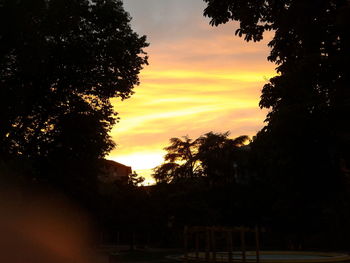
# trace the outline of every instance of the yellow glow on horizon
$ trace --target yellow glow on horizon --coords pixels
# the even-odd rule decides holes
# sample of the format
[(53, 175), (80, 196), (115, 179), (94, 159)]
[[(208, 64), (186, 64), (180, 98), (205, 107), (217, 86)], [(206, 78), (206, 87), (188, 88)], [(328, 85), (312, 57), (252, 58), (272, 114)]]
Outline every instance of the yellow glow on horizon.
[(146, 180), (141, 184), (146, 186), (155, 184), (155, 180), (152, 178), (153, 168), (154, 168), (163, 162), (164, 151), (155, 150), (157, 151), (144, 151), (118, 156), (109, 155), (109, 159), (110, 159), (118, 162), (132, 167), (133, 171), (137, 173), (138, 175), (143, 176)]
[(120, 156), (116, 156), (110, 155), (109, 158), (113, 160), (124, 164), (125, 165), (131, 166), (135, 171), (140, 170), (152, 169), (160, 164), (163, 160), (163, 158), (164, 152), (160, 151), (153, 151), (155, 152), (150, 151), (146, 152), (147, 151), (143, 152), (140, 152), (128, 154)]
[[(147, 182), (155, 182), (150, 176), (153, 168), (162, 163), (164, 154), (163, 148), (167, 146), (171, 137), (179, 137), (186, 135), (194, 139), (207, 132), (223, 132), (230, 131), (232, 136), (246, 135), (253, 136), (261, 129), (267, 112), (258, 107), (261, 89), (268, 79), (276, 75), (275, 66), (266, 60), (270, 49), (266, 45), (271, 39), (273, 32), (267, 32), (264, 40), (258, 43), (246, 42), (233, 34), (236, 25), (233, 23), (213, 28), (208, 25), (208, 21), (202, 15), (202, 11), (199, 7), (197, 14), (189, 14), (186, 21), (177, 20), (182, 16), (174, 16), (174, 23), (169, 27), (157, 23), (152, 24), (152, 17), (148, 17), (143, 10), (139, 10), (139, 17), (133, 17), (139, 21), (137, 26), (146, 31), (140, 32), (149, 36), (150, 47), (146, 50), (149, 56), (149, 65), (140, 72), (140, 86), (135, 88), (135, 94), (125, 101), (113, 100), (113, 105), (121, 118), (119, 123), (112, 129), (111, 136), (118, 146), (106, 157), (130, 166), (140, 175), (146, 177)], [(172, 1), (173, 5), (187, 6), (187, 1)], [(174, 15), (172, 10), (168, 10), (169, 14)], [(181, 26), (182, 21), (188, 26)], [(153, 8), (147, 11), (153, 13)]]

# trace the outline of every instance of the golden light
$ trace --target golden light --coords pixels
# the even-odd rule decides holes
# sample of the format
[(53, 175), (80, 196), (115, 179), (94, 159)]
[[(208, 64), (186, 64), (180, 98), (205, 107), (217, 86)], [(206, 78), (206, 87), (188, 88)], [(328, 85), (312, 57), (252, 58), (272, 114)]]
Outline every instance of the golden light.
[(202, 72), (186, 70), (171, 70), (167, 71), (146, 71), (141, 74), (143, 79), (174, 79), (178, 80), (185, 79), (194, 79), (203, 81), (208, 80), (234, 80), (242, 82), (258, 82), (263, 80), (268, 79), (274, 75), (275, 75), (275, 72), (268, 72), (269, 76), (266, 77), (267, 72), (250, 72), (248, 71), (236, 72), (210, 71)]
[[(274, 65), (266, 60), (269, 50), (267, 44), (273, 35), (269, 32), (261, 43), (248, 43), (233, 34), (235, 25), (231, 23), (221, 27), (213, 28), (208, 25), (208, 20), (202, 16), (204, 2), (192, 3), (198, 7), (198, 13), (188, 12), (180, 7), (181, 16), (174, 15), (174, 10), (168, 7), (170, 1), (159, 1), (158, 7), (164, 7), (164, 22), (172, 25), (159, 25), (156, 21), (152, 21), (152, 14), (160, 15), (152, 9), (143, 10), (136, 2), (126, 1), (126, 7), (135, 8), (128, 10), (134, 19), (135, 30), (142, 34), (146, 34), (151, 44), (147, 49), (150, 65), (141, 71), (140, 77), (141, 85), (135, 88), (135, 94), (129, 99), (124, 101), (114, 100), (113, 104), (121, 119), (112, 131), (111, 135), (118, 146), (106, 157), (130, 166), (140, 175), (145, 177), (150, 182), (154, 182), (150, 176), (151, 169), (162, 163), (164, 154), (162, 149), (167, 146), (171, 137), (178, 137), (186, 135), (194, 139), (207, 132), (231, 132), (232, 137), (243, 135), (254, 136), (261, 128), (267, 112), (262, 110), (258, 107), (262, 85), (275, 74)], [(172, 5), (189, 5), (186, 1), (171, 2)], [(174, 17), (174, 21), (166, 20), (170, 17)]]
[(141, 152), (124, 155), (116, 157), (112, 157), (111, 159), (129, 166), (132, 166), (133, 170), (138, 170), (149, 169), (153, 168), (158, 165), (162, 161), (164, 153), (165, 152), (153, 151), (155, 152), (148, 151), (150, 152)]
[(160, 164), (163, 160), (164, 152), (155, 150), (157, 151), (140, 152), (129, 154), (118, 156), (116, 157), (110, 156), (110, 159), (126, 165), (131, 166), (134, 171), (141, 176), (145, 177), (145, 181), (144, 181), (143, 185), (151, 185), (155, 183), (155, 180), (151, 177), (152, 169)]

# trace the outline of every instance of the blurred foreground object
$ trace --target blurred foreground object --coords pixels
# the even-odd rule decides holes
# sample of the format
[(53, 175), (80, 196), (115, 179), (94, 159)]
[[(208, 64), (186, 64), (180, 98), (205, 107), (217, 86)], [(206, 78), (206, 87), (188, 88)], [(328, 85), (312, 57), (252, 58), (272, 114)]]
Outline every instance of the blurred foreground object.
[(13, 263), (81, 263), (97, 262), (95, 253), (92, 245), (91, 232), (88, 225), (89, 220), (80, 209), (69, 204), (58, 197), (46, 196), (42, 196), (39, 198), (25, 198), (20, 197), (13, 192), (8, 191), (7, 193), (0, 192), (1, 201), (0, 206), (0, 262)]

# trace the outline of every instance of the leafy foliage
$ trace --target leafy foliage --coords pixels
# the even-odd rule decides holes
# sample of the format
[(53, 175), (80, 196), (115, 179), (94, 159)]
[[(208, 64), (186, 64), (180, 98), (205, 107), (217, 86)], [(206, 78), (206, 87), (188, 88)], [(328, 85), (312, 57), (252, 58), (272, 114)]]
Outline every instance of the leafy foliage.
[(145, 178), (141, 176), (140, 176), (135, 172), (133, 172), (133, 173), (129, 175), (128, 182), (129, 185), (134, 186), (140, 186), (145, 180)]
[(206, 175), (214, 180), (224, 180), (222, 179), (234, 180), (238, 175), (237, 173), (239, 156), (241, 152), (240, 147), (244, 146), (245, 142), (249, 141), (249, 136), (241, 136), (234, 139), (228, 139), (229, 134), (228, 132), (220, 134), (221, 133), (216, 134), (216, 133), (211, 132), (202, 136), (198, 139), (199, 141), (198, 154), (197, 156), (201, 163), (203, 170)]
[(229, 133), (216, 133), (210, 132), (194, 140), (190, 139), (187, 135), (180, 138), (171, 138), (170, 141), (171, 145), (165, 148), (167, 153), (164, 158), (165, 162), (154, 169), (154, 177), (157, 182), (168, 183), (186, 179), (191, 179), (201, 177), (206, 177), (213, 181), (221, 181), (226, 179), (231, 180), (237, 175), (237, 168), (238, 164), (235, 161), (239, 159), (239, 148), (243, 146), (245, 142), (249, 140), (248, 136), (241, 136), (234, 139), (228, 139)]
[(169, 146), (164, 148), (167, 152), (164, 158), (165, 163), (155, 168), (155, 172), (154, 177), (158, 182), (168, 182), (182, 178), (192, 178), (196, 177), (200, 175), (200, 168), (198, 164), (198, 160), (196, 156), (197, 146), (197, 140), (194, 141), (187, 136), (183, 136), (182, 138), (171, 138)]
[(264, 86), (259, 106), (270, 109), (266, 120), (268, 124), (260, 133), (258, 137), (265, 136), (271, 136), (278, 140), (278, 144), (285, 148), (288, 139), (293, 138), (307, 144), (312, 148), (322, 141), (328, 143), (324, 147), (330, 158), (346, 158), (347, 154), (343, 147), (350, 144), (349, 127), (345, 117), (350, 111), (349, 101), (350, 95), (347, 86), (349, 82), (349, 68), (346, 64), (350, 57), (349, 44), (349, 20), (346, 16), (350, 9), (348, 1), (335, 1), (331, 0), (311, 1), (286, 0), (282, 1), (247, 1), (233, 0), (229, 1), (205, 0), (208, 5), (203, 14), (212, 18), (211, 25), (218, 25), (233, 20), (240, 21), (240, 26), (236, 33), (240, 36), (244, 36), (247, 41), (253, 40), (258, 41), (262, 39), (265, 30), (274, 30), (275, 36), (269, 44), (272, 50), (268, 59), (277, 64), (278, 76), (272, 78), (269, 83)]
[[(348, 181), (350, 161), (350, 126), (347, 120), (350, 113), (350, 91), (348, 87), (350, 72), (347, 64), (350, 58), (350, 22), (349, 17), (350, 5), (348, 0), (314, 0), (310, 1), (288, 0), (276, 1), (272, 0), (260, 1), (226, 0), (204, 0), (208, 5), (203, 14), (210, 17), (212, 25), (218, 25), (233, 20), (240, 22), (236, 34), (248, 41), (258, 41), (262, 39), (265, 31), (272, 30), (275, 35), (268, 45), (272, 50), (267, 59), (275, 63), (278, 75), (273, 77), (263, 88), (259, 107), (270, 109), (266, 119), (267, 124), (257, 135), (252, 144), (252, 160), (265, 193), (266, 211), (270, 210), (268, 221), (276, 228), (282, 227), (279, 222), (300, 227), (292, 230), (299, 235), (305, 235), (313, 231), (326, 231), (336, 223), (330, 219), (330, 215), (338, 220), (346, 220), (337, 216), (342, 211), (347, 210), (348, 202), (344, 200), (344, 196), (349, 196), (349, 190), (344, 183)], [(292, 218), (289, 211), (294, 211)]]
[(85, 159), (101, 158), (115, 146), (108, 133), (117, 120), (110, 99), (116, 97), (127, 99), (132, 93), (133, 86), (139, 83), (138, 74), (148, 59), (143, 49), (147, 46), (144, 36), (140, 37), (129, 27), (130, 16), (124, 11), (121, 0), (24, 0), (20, 1), (0, 0), (0, 51), (2, 55), (0, 59), (0, 146), (0, 154), (1, 158), (17, 156), (32, 158), (41, 157)]

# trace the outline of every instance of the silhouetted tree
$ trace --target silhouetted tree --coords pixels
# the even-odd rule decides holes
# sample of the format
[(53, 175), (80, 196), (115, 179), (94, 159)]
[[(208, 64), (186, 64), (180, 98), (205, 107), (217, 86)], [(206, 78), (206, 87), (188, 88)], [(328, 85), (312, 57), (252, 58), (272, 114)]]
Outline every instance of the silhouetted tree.
[(234, 139), (228, 139), (229, 132), (223, 133), (216, 133), (210, 132), (198, 138), (198, 152), (197, 157), (200, 161), (204, 174), (209, 178), (214, 181), (221, 181), (234, 182), (238, 175), (240, 148), (249, 140), (249, 136), (241, 136)]
[(307, 225), (306, 229), (298, 229), (307, 232), (314, 228), (321, 229), (313, 221), (324, 222), (326, 211), (332, 211), (338, 195), (343, 189), (341, 184), (350, 161), (350, 126), (347, 119), (350, 113), (350, 91), (348, 87), (350, 79), (350, 69), (347, 64), (350, 58), (350, 18), (349, 20), (350, 4), (348, 0), (314, 0), (310, 1), (288, 0), (245, 1), (235, 0), (224, 1), (216, 0), (204, 0), (208, 5), (203, 13), (212, 19), (210, 23), (216, 26), (234, 19), (240, 23), (235, 35), (243, 36), (246, 41), (261, 41), (266, 30), (274, 30), (274, 36), (269, 45), (271, 52), (268, 59), (276, 64), (278, 75), (270, 79), (270, 82), (263, 87), (260, 107), (269, 109), (267, 124), (258, 134), (253, 143), (253, 151), (261, 180), (270, 183), (269, 187), (280, 198), (277, 203), (273, 196), (268, 201), (273, 214), (281, 216), (276, 222), (287, 219), (291, 209), (297, 210), (293, 217), (288, 219), (292, 225)]
[(154, 169), (154, 178), (159, 182), (170, 182), (178, 179), (193, 178), (198, 177), (201, 173), (201, 168), (199, 164), (196, 156), (197, 152), (197, 140), (194, 141), (187, 136), (183, 136), (182, 139), (176, 137), (170, 139), (170, 145), (164, 148), (167, 152), (164, 158), (165, 163), (159, 166)]
[(117, 97), (127, 99), (132, 93), (133, 86), (139, 83), (138, 75), (143, 65), (147, 63), (147, 58), (143, 50), (147, 45), (144, 36), (140, 37), (129, 27), (130, 16), (124, 11), (121, 0), (24, 0), (18, 1), (0, 0), (0, 123), (0, 158), (11, 158), (15, 156), (34, 158), (94, 159), (103, 157), (115, 146), (108, 133), (116, 120), (116, 114), (109, 99)]
[[(164, 148), (169, 151), (165, 156), (165, 162), (154, 170), (154, 177), (158, 184), (152, 187), (151, 198), (158, 224), (158, 228), (165, 230), (170, 217), (174, 230), (181, 234), (184, 225), (253, 225), (259, 222), (260, 203), (256, 202), (254, 198), (258, 195), (257, 189), (251, 186), (250, 173), (249, 164), (250, 146), (245, 144), (251, 142), (247, 136), (241, 136), (233, 139), (229, 138), (229, 133), (219, 133), (209, 132), (194, 140), (187, 137), (171, 139), (171, 146)], [(196, 170), (193, 177), (188, 177), (187, 166), (189, 156), (195, 163)]]
[(293, 137), (312, 148), (317, 144), (321, 144), (332, 165), (338, 165), (339, 158), (347, 158), (348, 152), (345, 145), (349, 145), (350, 139), (350, 127), (346, 120), (350, 110), (350, 92), (347, 87), (349, 82), (349, 69), (347, 65), (350, 55), (348, 47), (350, 43), (348, 14), (350, 10), (349, 1), (344, 0), (300, 1), (295, 0), (250, 2), (244, 1), (235, 1), (203, 0), (209, 4), (203, 14), (212, 18), (211, 25), (218, 25), (233, 20), (240, 21), (240, 26), (235, 32), (240, 36), (244, 36), (247, 41), (253, 40), (258, 41), (262, 39), (265, 30), (275, 30), (275, 35), (269, 45), (272, 49), (268, 59), (278, 65), (277, 70), (279, 75), (271, 79), (269, 83), (265, 85), (262, 91), (260, 106), (270, 109), (267, 119), (268, 125), (260, 132), (259, 137), (264, 135), (289, 138), (284, 141), (290, 141)]
[(145, 178), (141, 176), (140, 176), (135, 172), (133, 172), (133, 173), (129, 175), (128, 180), (128, 184), (132, 186), (140, 186), (145, 180)]
[(164, 148), (167, 152), (164, 158), (164, 163), (154, 169), (154, 177), (158, 183), (166, 183), (175, 182), (180, 179), (206, 177), (213, 181), (220, 181), (227, 180), (233, 182), (235, 176), (237, 176), (239, 162), (241, 153), (240, 148), (249, 140), (249, 136), (241, 136), (234, 139), (228, 138), (230, 132), (222, 133), (216, 133), (210, 132), (194, 140), (190, 139), (187, 135), (181, 138), (174, 138), (170, 139), (171, 145), (165, 148)]
[(179, 170), (180, 165), (174, 162), (170, 162), (168, 163), (164, 163), (154, 168), (153, 173), (154, 171), (153, 176), (157, 183), (169, 183), (178, 178), (181, 178), (180, 169)]

